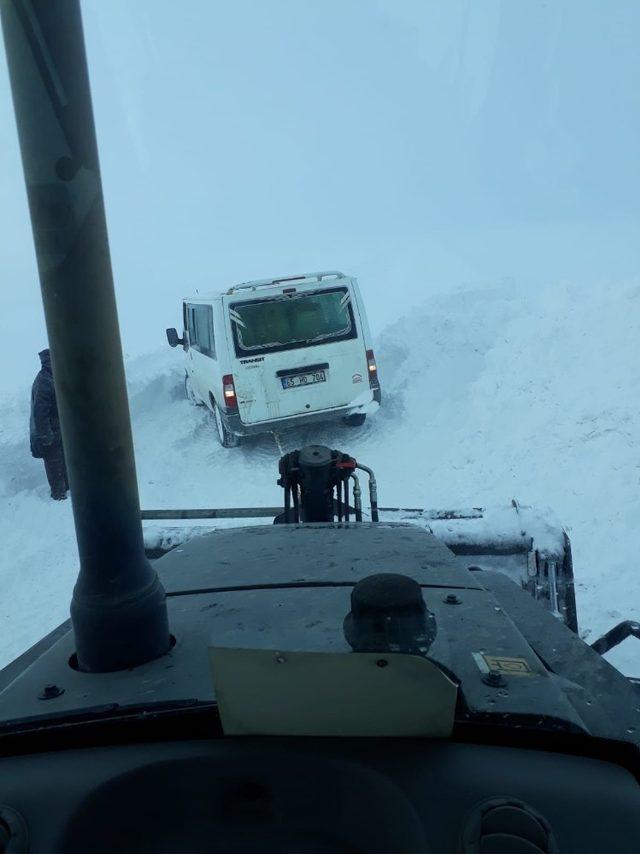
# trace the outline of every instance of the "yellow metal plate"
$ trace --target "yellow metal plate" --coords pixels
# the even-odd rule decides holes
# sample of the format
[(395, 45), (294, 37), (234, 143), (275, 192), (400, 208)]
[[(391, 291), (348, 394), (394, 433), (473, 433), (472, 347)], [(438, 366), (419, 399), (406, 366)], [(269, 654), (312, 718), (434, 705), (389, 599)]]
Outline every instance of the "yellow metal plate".
[(432, 662), (422, 657), (402, 654), (297, 652), (209, 647), (211, 670), (224, 733), (232, 735), (347, 736), (417, 736), (448, 737), (452, 732), (458, 687)]

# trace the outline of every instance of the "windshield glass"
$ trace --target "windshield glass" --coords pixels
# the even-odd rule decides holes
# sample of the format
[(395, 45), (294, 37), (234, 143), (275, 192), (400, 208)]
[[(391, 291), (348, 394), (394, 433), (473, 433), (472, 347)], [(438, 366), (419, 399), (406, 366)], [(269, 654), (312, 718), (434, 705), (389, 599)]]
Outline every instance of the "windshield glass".
[(250, 302), (235, 302), (230, 308), (237, 354), (258, 353), (288, 349), (331, 341), (353, 338), (357, 335), (348, 291), (344, 287), (305, 294), (296, 294)]
[[(94, 527), (106, 544), (116, 528), (106, 509), (123, 483), (108, 484), (95, 502), (73, 485), (89, 472), (99, 476), (116, 457), (131, 483), (127, 525), (149, 560), (183, 559), (182, 544), (218, 537), (219, 528), (270, 523), (303, 499), (295, 482), (289, 509), (277, 478), (283, 457), (310, 444), (339, 449), (375, 471), (374, 492), (364, 472), (349, 475), (347, 495), (322, 506), (346, 510), (358, 487), (365, 525), (379, 496), (379, 522), (425, 528), (476, 578), (503, 577), (547, 618), (551, 614), (585, 651), (618, 624), (639, 625), (640, 390), (640, 107), (640, 2), (560, 2), (369, 0), (238, 0), (228, 3), (157, 0), (81, 0), (89, 80), (79, 88), (67, 13), (79, 0), (0, 2), (11, 18), (0, 68), (0, 462), (1, 670), (67, 619), (80, 564), (103, 552), (76, 540), (75, 523), (88, 507), (103, 513)], [(487, 645), (484, 621), (473, 636), (467, 627), (474, 597), (453, 586), (437, 598), (452, 628), (442, 621), (432, 653), (453, 670), (447, 644), (463, 643), (459, 676), (480, 691), (502, 691), (478, 657), (522, 659), (522, 651)], [(284, 580), (266, 577), (291, 558), (290, 545), (249, 573), (243, 532), (228, 559), (229, 577), (222, 583), (220, 551), (212, 547), (202, 587), (297, 583), (310, 561), (302, 553)], [(65, 678), (75, 642), (67, 638), (60, 680), (64, 699), (39, 699), (40, 688), (23, 692), (42, 716), (57, 706), (99, 702)], [(394, 552), (382, 557), (378, 541), (371, 560), (340, 550), (332, 568), (339, 586), (362, 564), (373, 573), (403, 571)], [(113, 270), (114, 295), (98, 305), (117, 305), (120, 339), (107, 350), (109, 324), (87, 307), (92, 285)], [(88, 423), (109, 433), (93, 466), (82, 464), (74, 444), (87, 432), (65, 420), (84, 406)], [(640, 676), (640, 643), (633, 636), (602, 654), (623, 675)], [(295, 649), (307, 639), (320, 604), (318, 589), (311, 588), (304, 623), (292, 608), (285, 640)], [(188, 599), (169, 596), (169, 628), (182, 647)], [(201, 626), (238, 606), (218, 598), (197, 609)], [(341, 638), (347, 592), (330, 607), (331, 638)], [(508, 675), (528, 704), (535, 707), (534, 677)], [(56, 352), (74, 334), (79, 344), (63, 372)], [(132, 445), (127, 463), (112, 426), (131, 414), (122, 435)], [(118, 406), (110, 398), (121, 351), (125, 357)], [(244, 622), (263, 639), (264, 610)], [(302, 583), (326, 584), (327, 561)], [(67, 10), (54, 39), (49, 32), (55, 9)], [(72, 295), (73, 309), (60, 318), (57, 300)], [(83, 89), (91, 90), (92, 110), (74, 103)], [(498, 604), (487, 611), (487, 624), (503, 618)], [(181, 570), (186, 590), (193, 589), (192, 570)], [(101, 243), (91, 235), (98, 224), (108, 232)], [(527, 640), (540, 641), (534, 615)], [(206, 696), (188, 685), (179, 697)], [(95, 138), (82, 126), (94, 115)], [(12, 670), (6, 691), (20, 688)], [(548, 659), (565, 645), (548, 643)], [(327, 278), (299, 274), (335, 270)]]

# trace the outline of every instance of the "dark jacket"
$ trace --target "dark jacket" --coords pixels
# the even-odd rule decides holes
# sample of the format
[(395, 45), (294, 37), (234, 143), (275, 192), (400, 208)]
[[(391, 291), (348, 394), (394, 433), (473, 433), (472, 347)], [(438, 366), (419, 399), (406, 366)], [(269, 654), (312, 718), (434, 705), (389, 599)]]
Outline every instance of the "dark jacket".
[(49, 350), (44, 350), (39, 354), (42, 366), (33, 383), (31, 394), (30, 441), (32, 455), (37, 458), (41, 458), (46, 455), (48, 448), (52, 449), (61, 442), (61, 436), (54, 384), (51, 367)]

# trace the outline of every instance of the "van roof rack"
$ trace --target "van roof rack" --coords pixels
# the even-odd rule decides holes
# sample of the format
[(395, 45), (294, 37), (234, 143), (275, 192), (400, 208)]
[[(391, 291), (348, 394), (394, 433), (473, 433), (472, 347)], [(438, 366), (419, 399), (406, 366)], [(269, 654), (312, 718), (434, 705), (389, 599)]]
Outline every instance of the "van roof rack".
[(323, 271), (276, 278), (255, 280), (238, 284), (231, 287), (225, 293), (230, 294), (238, 290), (265, 287), (292, 282), (321, 281), (327, 278), (334, 278), (338, 279), (345, 278), (345, 274), (339, 271)]

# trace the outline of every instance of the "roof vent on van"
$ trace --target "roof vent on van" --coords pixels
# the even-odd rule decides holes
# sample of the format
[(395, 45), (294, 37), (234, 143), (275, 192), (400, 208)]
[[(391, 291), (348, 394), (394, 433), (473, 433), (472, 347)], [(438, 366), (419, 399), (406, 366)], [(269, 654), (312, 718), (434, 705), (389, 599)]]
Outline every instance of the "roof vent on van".
[(279, 284), (291, 281), (300, 281), (308, 277), (304, 275), (300, 275), (298, 276), (294, 276), (283, 278), (277, 279), (273, 279), (272, 282), (274, 284)]
[(332, 278), (339, 279), (346, 278), (344, 273), (337, 271), (321, 271), (293, 276), (268, 279), (257, 280), (241, 283), (230, 288), (227, 292), (228, 296), (239, 290), (249, 289), (254, 290), (260, 287), (268, 287), (288, 282), (297, 281), (302, 282), (314, 280), (319, 282), (327, 278)]

